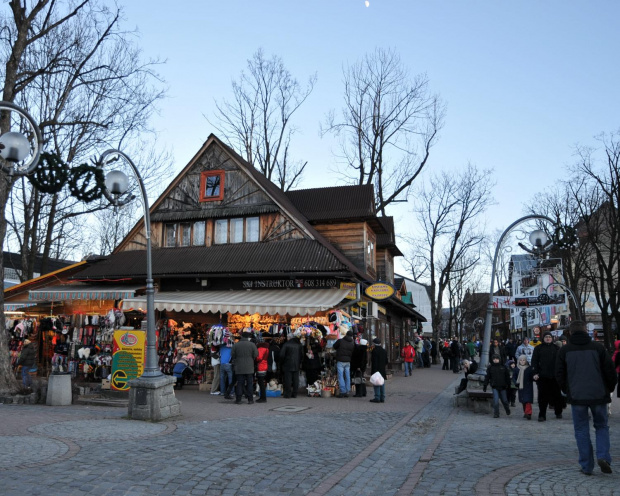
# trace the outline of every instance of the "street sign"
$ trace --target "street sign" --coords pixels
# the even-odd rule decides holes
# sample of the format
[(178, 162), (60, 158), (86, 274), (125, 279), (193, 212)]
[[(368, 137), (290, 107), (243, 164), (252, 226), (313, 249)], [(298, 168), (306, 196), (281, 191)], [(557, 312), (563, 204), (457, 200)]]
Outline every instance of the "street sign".
[(493, 308), (499, 308), (532, 307), (554, 305), (564, 305), (566, 302), (566, 298), (565, 294), (553, 294), (551, 295), (545, 293), (534, 297), (515, 297), (495, 296), (493, 299)]

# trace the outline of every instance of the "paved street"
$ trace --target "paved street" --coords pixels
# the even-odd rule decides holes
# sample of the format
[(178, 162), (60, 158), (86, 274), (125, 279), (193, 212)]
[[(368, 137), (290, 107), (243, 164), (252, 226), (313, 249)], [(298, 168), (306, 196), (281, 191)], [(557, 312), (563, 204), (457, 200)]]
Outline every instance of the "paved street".
[[(569, 409), (562, 420), (551, 418), (545, 423), (523, 420), (519, 404), (511, 417), (476, 414), (464, 408), (453, 408), (452, 395), (459, 376), (436, 367), (415, 371), (412, 378), (397, 376), (388, 381), (386, 404), (372, 404), (368, 398), (270, 398), (266, 404), (238, 405), (190, 386), (176, 393), (182, 404), (183, 417), (158, 424), (126, 420), (126, 409), (89, 406), (53, 407), (38, 405), (0, 405), (0, 494), (5, 495), (232, 495), (269, 494), (304, 495), (475, 495), (620, 495), (620, 464), (614, 464), (615, 473), (604, 476), (597, 468), (592, 478), (580, 474)], [(612, 456), (620, 461), (620, 402), (615, 398), (611, 420)]]

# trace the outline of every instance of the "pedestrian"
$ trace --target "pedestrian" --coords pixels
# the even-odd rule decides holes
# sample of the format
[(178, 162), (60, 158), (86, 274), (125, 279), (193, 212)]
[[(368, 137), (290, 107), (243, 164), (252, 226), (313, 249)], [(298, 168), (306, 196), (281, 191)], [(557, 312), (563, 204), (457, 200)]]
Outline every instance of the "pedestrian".
[(308, 336), (304, 350), (304, 354), (302, 362), (302, 368), (306, 375), (306, 381), (308, 386), (314, 384), (320, 377), (321, 370), (322, 366), (320, 354), (322, 349), (319, 341), (312, 336)]
[(414, 342), (414, 346), (416, 354), (414, 363), (417, 368), (424, 368), (423, 357), (424, 348), (424, 344), (422, 339), (416, 335)]
[(563, 392), (567, 394), (567, 399), (571, 406), (576, 443), (578, 448), (581, 471), (586, 475), (591, 475), (594, 467), (594, 454), (590, 438), (589, 413), (591, 413), (596, 436), (596, 454), (597, 462), (603, 473), (612, 473), (611, 462), (607, 404), (611, 402), (610, 394), (616, 386), (617, 378), (613, 362), (603, 345), (592, 340), (588, 334), (585, 321), (572, 321), (569, 327), (570, 335), (568, 343), (560, 349), (556, 365), (556, 378)]
[(367, 366), (367, 361), (368, 341), (365, 339), (360, 339), (359, 344), (356, 343), (351, 361), (351, 370), (354, 377), (354, 381), (356, 385), (356, 390), (355, 397), (359, 397), (366, 396), (364, 378)]
[(433, 339), (431, 339), (431, 361), (433, 365), (437, 365), (438, 349), (437, 342)]
[(460, 360), (461, 355), (460, 346), (458, 341), (458, 337), (454, 336), (450, 345), (450, 351), (451, 369), (453, 373), (458, 374), (459, 370)]
[(253, 384), (254, 366), (258, 353), (256, 345), (251, 341), (252, 333), (248, 332), (242, 332), (242, 339), (232, 347), (231, 357), (237, 381), (236, 390), (236, 404), (241, 404), (242, 396), (246, 396), (249, 404), (253, 404)]
[(344, 337), (336, 341), (333, 346), (336, 351), (336, 361), (339, 386), (340, 392), (338, 396), (340, 398), (347, 398), (351, 389), (350, 364), (355, 345), (353, 337), (353, 333), (350, 329)]
[(504, 364), (508, 359), (503, 346), (500, 343), (498, 339), (494, 339), (491, 344), (489, 350), (489, 358), (496, 354), (500, 356), (500, 363)]
[(510, 359), (506, 361), (505, 365), (509, 370), (510, 375), (513, 380), (511, 380), (511, 384), (508, 390), (508, 399), (511, 407), (516, 407), (516, 400), (517, 396), (518, 388), (515, 383), (514, 378), (514, 372), (516, 369), (516, 363)]
[(469, 357), (470, 360), (474, 360), (476, 356), (476, 348), (475, 344), (472, 339), (471, 339), (466, 342), (466, 347), (468, 351)]
[(259, 387), (259, 398), (256, 403), (266, 403), (266, 379), (268, 367), (269, 344), (264, 341), (257, 344), (258, 355), (256, 359), (257, 366), (257, 370), (256, 374)]
[(455, 394), (459, 394), (467, 389), (468, 379), (468, 375), (471, 374), (476, 373), (478, 366), (477, 362), (475, 360), (469, 361), (471, 360), (463, 360), (462, 364), (465, 377), (461, 381), (457, 390)]
[(442, 370), (450, 370), (449, 364), (450, 358), (450, 349), (449, 344), (447, 341), (443, 341), (445, 342), (442, 342), (441, 354), (443, 363), (442, 368)]
[(541, 344), (535, 348), (532, 357), (531, 363), (533, 374), (533, 378), (537, 385), (539, 411), (538, 422), (546, 421), (546, 414), (548, 406), (553, 406), (556, 418), (561, 420), (563, 403), (562, 401), (560, 388), (555, 378), (555, 369), (556, 359), (559, 352), (559, 348), (553, 344), (553, 335), (548, 331), (543, 334), (543, 340)]
[(303, 357), (303, 347), (300, 341), (299, 336), (294, 333), (289, 333), (287, 337), (287, 341), (282, 347), (279, 354), (280, 367), (284, 376), (284, 398), (296, 398), (299, 388), (299, 372)]
[(178, 360), (174, 366), (172, 375), (176, 378), (176, 382), (174, 388), (181, 390), (188, 379), (192, 376), (192, 372), (186, 355), (182, 355), (182, 357)]
[(524, 413), (523, 417), (530, 421), (532, 417), (532, 404), (534, 399), (533, 382), (533, 373), (532, 368), (529, 364), (525, 355), (521, 355), (515, 370), (513, 370), (512, 381), (518, 389), (518, 394), (519, 402), (522, 404)]
[[(387, 352), (381, 345), (381, 340), (378, 338), (373, 338), (373, 349), (371, 353), (371, 375), (378, 372), (383, 376), (384, 382), (387, 378), (386, 370), (387, 362)], [(385, 403), (385, 383), (380, 386), (373, 386), (374, 390), (374, 398), (370, 400), (370, 402), (377, 403)]]
[(430, 368), (431, 366), (430, 354), (431, 350), (431, 345), (432, 347), (430, 340), (426, 337), (424, 338), (423, 339), (423, 354), (422, 358), (423, 364), (425, 368)]
[(415, 350), (409, 341), (406, 341), (404, 346), (401, 352), (401, 357), (403, 358), (405, 367), (405, 377), (411, 376), (412, 374), (415, 357)]
[(211, 365), (213, 369), (213, 376), (210, 395), (218, 395), (223, 394), (220, 390), (220, 382), (221, 384), (220, 375), (220, 357), (218, 348), (216, 346), (212, 346), (210, 351), (211, 359)]
[(518, 364), (518, 360), (521, 355), (525, 355), (529, 363), (531, 363), (531, 359), (533, 354), (534, 348), (529, 342), (529, 337), (524, 337), (521, 345), (517, 347), (515, 353), (515, 357)]
[(486, 392), (488, 385), (491, 385), (493, 392), (493, 398), (494, 418), (499, 418), (499, 402), (501, 401), (505, 409), (506, 415), (510, 415), (511, 414), (507, 397), (507, 390), (510, 386), (511, 377), (508, 370), (503, 363), (500, 362), (500, 356), (496, 354), (492, 358), (492, 362), (487, 371), (483, 386), (483, 391)]
[(21, 365), (22, 379), (23, 388), (30, 389), (32, 384), (30, 373), (32, 369), (36, 369), (36, 349), (34, 344), (27, 337), (23, 342), (23, 346), (16, 365)]
[(511, 338), (508, 338), (504, 346), (504, 350), (507, 358), (508, 360), (512, 360), (514, 361), (516, 367), (515, 356), (516, 347)]
[(232, 387), (234, 383), (233, 369), (231, 361), (231, 357), (232, 347), (227, 346), (227, 344), (222, 344), (219, 346), (220, 360), (220, 392), (224, 397), (226, 399), (232, 399)]

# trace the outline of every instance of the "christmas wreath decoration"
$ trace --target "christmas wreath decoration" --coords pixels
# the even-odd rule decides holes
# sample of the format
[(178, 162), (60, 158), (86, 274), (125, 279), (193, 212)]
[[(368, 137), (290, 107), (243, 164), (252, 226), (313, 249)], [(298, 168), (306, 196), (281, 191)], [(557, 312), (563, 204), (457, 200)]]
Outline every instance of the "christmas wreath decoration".
[(578, 243), (577, 230), (571, 226), (561, 225), (556, 228), (554, 235), (554, 243), (557, 248), (564, 250), (568, 250), (576, 247)]
[(89, 203), (102, 197), (105, 185), (103, 172), (100, 168), (86, 164), (82, 164), (71, 169), (71, 174), (69, 180), (69, 186), (72, 196), (84, 202)]
[(53, 153), (43, 152), (40, 157), (39, 163), (31, 175), (27, 176), (32, 185), (38, 190), (44, 193), (53, 194), (60, 192), (67, 182), (69, 177), (68, 168), (65, 163), (61, 160), (59, 156)]

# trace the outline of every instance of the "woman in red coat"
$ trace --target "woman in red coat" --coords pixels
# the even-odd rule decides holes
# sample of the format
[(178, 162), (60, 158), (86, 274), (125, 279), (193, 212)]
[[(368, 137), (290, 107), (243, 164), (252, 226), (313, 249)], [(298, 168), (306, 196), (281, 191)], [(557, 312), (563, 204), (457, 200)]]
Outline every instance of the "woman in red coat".
[(409, 341), (406, 341), (405, 345), (401, 352), (401, 356), (404, 360), (405, 366), (405, 377), (412, 375), (413, 368), (413, 364), (415, 359), (415, 348), (411, 345)]
[(268, 368), (269, 344), (265, 342), (262, 342), (257, 344), (258, 353), (258, 357), (256, 358), (257, 366), (257, 378), (259, 386), (260, 393), (260, 397), (257, 401), (257, 403), (266, 403), (266, 376)]

